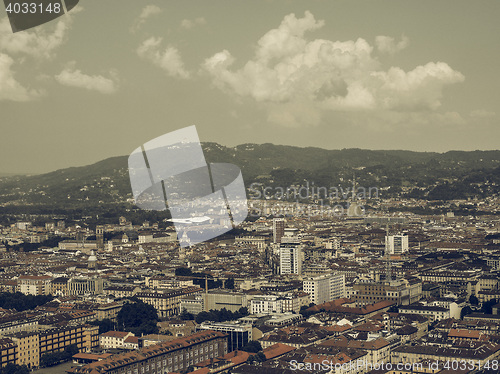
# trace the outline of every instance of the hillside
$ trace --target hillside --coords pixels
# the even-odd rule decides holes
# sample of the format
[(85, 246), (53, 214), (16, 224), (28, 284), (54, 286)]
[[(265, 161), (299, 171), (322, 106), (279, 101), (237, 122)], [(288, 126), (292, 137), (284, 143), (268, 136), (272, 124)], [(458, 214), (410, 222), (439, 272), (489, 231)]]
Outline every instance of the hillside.
[[(305, 148), (267, 144), (245, 144), (230, 148), (214, 143), (203, 143), (207, 161), (232, 163), (241, 167), (247, 188), (251, 183), (258, 182), (266, 186), (277, 186), (286, 187), (295, 184), (313, 183), (317, 186), (331, 187), (336, 186), (350, 187), (354, 173), (360, 186), (381, 188), (385, 197), (401, 194), (426, 199), (450, 199), (474, 196), (483, 197), (498, 193), (500, 182), (500, 151), (452, 151), (444, 153), (350, 149), (330, 150), (309, 147)], [(39, 212), (41, 208), (52, 213), (69, 210), (81, 211), (111, 204), (125, 204), (131, 195), (126, 156), (110, 158), (88, 166), (68, 168), (41, 175), (0, 177), (0, 204), (4, 213), (35, 210)]]

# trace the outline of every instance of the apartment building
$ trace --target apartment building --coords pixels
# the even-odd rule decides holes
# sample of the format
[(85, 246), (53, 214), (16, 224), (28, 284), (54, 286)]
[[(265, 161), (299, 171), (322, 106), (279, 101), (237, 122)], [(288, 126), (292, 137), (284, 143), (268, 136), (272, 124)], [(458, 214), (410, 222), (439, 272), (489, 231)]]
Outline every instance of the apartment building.
[(201, 324), (195, 327), (197, 331), (208, 330), (221, 332), (227, 335), (228, 343), (228, 351), (230, 352), (235, 350), (240, 349), (248, 343), (252, 338), (252, 324), (241, 323), (237, 321), (233, 322), (216, 322), (206, 321)]
[(97, 332), (93, 326), (88, 328), (82, 325), (78, 326), (67, 326), (48, 329), (40, 332), (39, 333), (40, 355), (47, 353), (50, 353), (58, 351), (63, 351), (67, 346), (75, 344), (81, 352), (85, 346), (89, 347), (89, 343), (85, 341), (86, 337), (95, 341), (95, 339), (91, 337)]
[(99, 346), (99, 326), (87, 325), (84, 327), (83, 336), (83, 351), (89, 352), (93, 349)]
[(331, 273), (315, 277), (305, 278), (303, 282), (303, 290), (310, 295), (310, 302), (318, 305), (326, 302), (345, 297), (346, 296), (345, 279), (345, 275)]
[(135, 336), (132, 332), (114, 331), (109, 331), (99, 336), (99, 343), (100, 347), (105, 349), (120, 348), (125, 348), (125, 341), (128, 337)]
[(0, 335), (10, 334), (25, 331), (29, 332), (38, 330), (38, 319), (34, 318), (23, 312), (24, 313), (19, 313), (7, 315), (0, 318)]
[(153, 306), (157, 311), (159, 317), (168, 317), (176, 315), (180, 313), (180, 305), (181, 299), (187, 295), (200, 292), (202, 288), (196, 287), (187, 287), (179, 290), (170, 290), (162, 292), (140, 292), (136, 294), (136, 297), (145, 303)]
[[(500, 345), (494, 343), (486, 342), (481, 344), (467, 345), (448, 347), (432, 345), (421, 345), (419, 344), (399, 346), (392, 350), (391, 355), (391, 362), (394, 364), (401, 363), (405, 364), (407, 363), (412, 364), (428, 360), (446, 362), (463, 362), (472, 363), (476, 369), (484, 366), (486, 362), (497, 362), (500, 355)], [(456, 371), (452, 369), (450, 372)]]
[(123, 298), (132, 297), (136, 294), (141, 291), (141, 288), (137, 286), (109, 286), (103, 289), (103, 293), (107, 295), (112, 295), (116, 298)]
[(97, 313), (97, 319), (101, 321), (101, 320), (108, 319), (114, 321), (116, 321), (117, 316), (119, 312), (122, 308), (123, 306), (123, 302), (113, 302), (111, 303), (103, 304), (99, 305), (99, 306), (96, 311)]
[(151, 277), (146, 277), (145, 282), (146, 287), (156, 289), (160, 288), (161, 289), (173, 289), (185, 287), (190, 287), (194, 286), (192, 279), (185, 279), (174, 277), (175, 278), (163, 276), (153, 276)]
[(431, 322), (445, 319), (450, 318), (450, 309), (448, 308), (438, 306), (426, 305), (421, 305), (411, 304), (413, 305), (401, 306), (399, 308), (399, 312), (407, 314), (414, 314), (428, 317)]
[(85, 374), (89, 373), (102, 374), (149, 373), (179, 372), (185, 370), (190, 366), (196, 365), (200, 362), (225, 355), (228, 351), (227, 337), (225, 333), (214, 331), (201, 331), (189, 336), (154, 345), (130, 352), (113, 356), (84, 366), (71, 368), (67, 373), (74, 374)]
[(220, 310), (224, 308), (233, 312), (237, 311), (242, 307), (248, 307), (248, 298), (246, 294), (238, 292), (230, 291), (223, 289), (217, 289), (213, 290), (210, 290), (207, 294), (203, 294), (207, 304), (203, 306), (205, 311), (212, 310)]
[(17, 345), (12, 339), (6, 338), (0, 338), (0, 367), (4, 367), (9, 364), (16, 364), (17, 360)]
[(290, 243), (281, 243), (279, 250), (280, 275), (287, 274), (296, 274), (300, 275), (302, 273), (303, 253), (303, 246), (299, 243), (292, 242)]
[(39, 336), (38, 332), (19, 332), (5, 336), (9, 338), (17, 345), (17, 350), (16, 365), (25, 365), (29, 368), (35, 368), (39, 366), (40, 355)]
[(267, 314), (282, 313), (282, 305), (281, 300), (278, 296), (272, 295), (260, 295), (254, 297), (250, 302), (250, 310), (251, 314)]
[(422, 295), (422, 282), (416, 278), (410, 279), (412, 280), (402, 279), (378, 282), (360, 282), (353, 285), (353, 291), (351, 297), (360, 305), (366, 305), (375, 303), (380, 301), (387, 300), (394, 302), (400, 305), (409, 305), (410, 303), (418, 301)]
[(17, 280), (17, 291), (22, 293), (26, 295), (35, 295), (33, 296), (42, 295), (49, 295), (51, 290), (50, 285), (52, 277), (48, 276), (43, 276), (21, 275)]

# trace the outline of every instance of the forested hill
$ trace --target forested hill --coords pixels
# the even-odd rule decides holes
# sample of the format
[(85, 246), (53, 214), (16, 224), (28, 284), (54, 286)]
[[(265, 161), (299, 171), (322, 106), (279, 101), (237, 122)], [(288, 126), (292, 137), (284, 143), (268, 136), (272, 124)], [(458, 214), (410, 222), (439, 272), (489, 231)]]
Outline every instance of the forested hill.
[[(326, 187), (339, 186), (350, 187), (354, 173), (359, 186), (376, 187), (383, 191), (383, 197), (400, 195), (433, 200), (459, 199), (476, 196), (482, 198), (500, 193), (500, 151), (451, 151), (446, 153), (352, 149), (330, 150), (310, 147), (306, 148), (268, 144), (246, 144), (228, 148), (215, 143), (203, 143), (207, 161), (232, 163), (241, 167), (247, 188), (254, 181), (269, 186), (281, 186), (300, 185), (307, 182)], [(42, 206), (65, 209), (81, 209), (109, 204), (122, 204), (132, 197), (127, 166), (127, 156), (110, 158), (88, 166), (67, 168), (41, 175), (0, 177), (0, 206), (7, 213), (14, 209)]]

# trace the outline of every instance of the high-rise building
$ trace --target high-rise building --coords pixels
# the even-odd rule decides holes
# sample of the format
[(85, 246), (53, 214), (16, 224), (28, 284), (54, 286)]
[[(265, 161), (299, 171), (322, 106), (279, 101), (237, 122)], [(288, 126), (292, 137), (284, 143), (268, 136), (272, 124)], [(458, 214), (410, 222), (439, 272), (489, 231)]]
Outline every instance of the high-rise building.
[(294, 243), (282, 243), (279, 250), (280, 262), (280, 274), (296, 274), (300, 275), (302, 271), (302, 245), (296, 242)]
[(285, 222), (283, 218), (276, 218), (274, 219), (273, 220), (273, 243), (281, 243), (281, 238), (283, 237), (285, 229)]
[(386, 237), (386, 249), (387, 253), (396, 255), (400, 255), (405, 253), (408, 252), (409, 245), (408, 236), (406, 235), (389, 235), (387, 236)]
[(332, 273), (319, 276), (303, 279), (303, 290), (310, 295), (311, 302), (317, 305), (337, 299), (345, 297), (346, 293), (345, 284), (345, 274), (337, 274)]

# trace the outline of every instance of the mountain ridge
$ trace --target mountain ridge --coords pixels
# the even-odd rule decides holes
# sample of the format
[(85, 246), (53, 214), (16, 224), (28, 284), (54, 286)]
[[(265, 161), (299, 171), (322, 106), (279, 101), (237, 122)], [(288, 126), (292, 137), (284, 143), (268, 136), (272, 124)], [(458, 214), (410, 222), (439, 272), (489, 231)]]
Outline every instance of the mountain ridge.
[[(355, 148), (332, 150), (315, 147), (300, 147), (283, 145), (246, 143), (232, 147), (227, 147), (214, 142), (206, 142), (202, 144), (207, 162), (228, 162), (240, 167), (247, 187), (256, 182), (269, 186), (287, 186), (314, 182), (316, 186), (337, 186), (350, 184), (355, 173), (358, 184), (366, 187), (374, 186), (384, 189), (386, 198), (403, 194), (410, 197), (434, 199), (466, 198), (473, 196), (483, 197), (499, 193), (500, 179), (500, 151), (471, 151), (423, 152), (403, 150), (370, 150)], [(128, 173), (127, 156), (114, 156), (89, 165), (65, 168), (38, 175), (0, 177), (0, 206), (25, 206), (29, 205), (87, 207), (93, 204), (110, 204), (125, 203), (132, 198)]]

